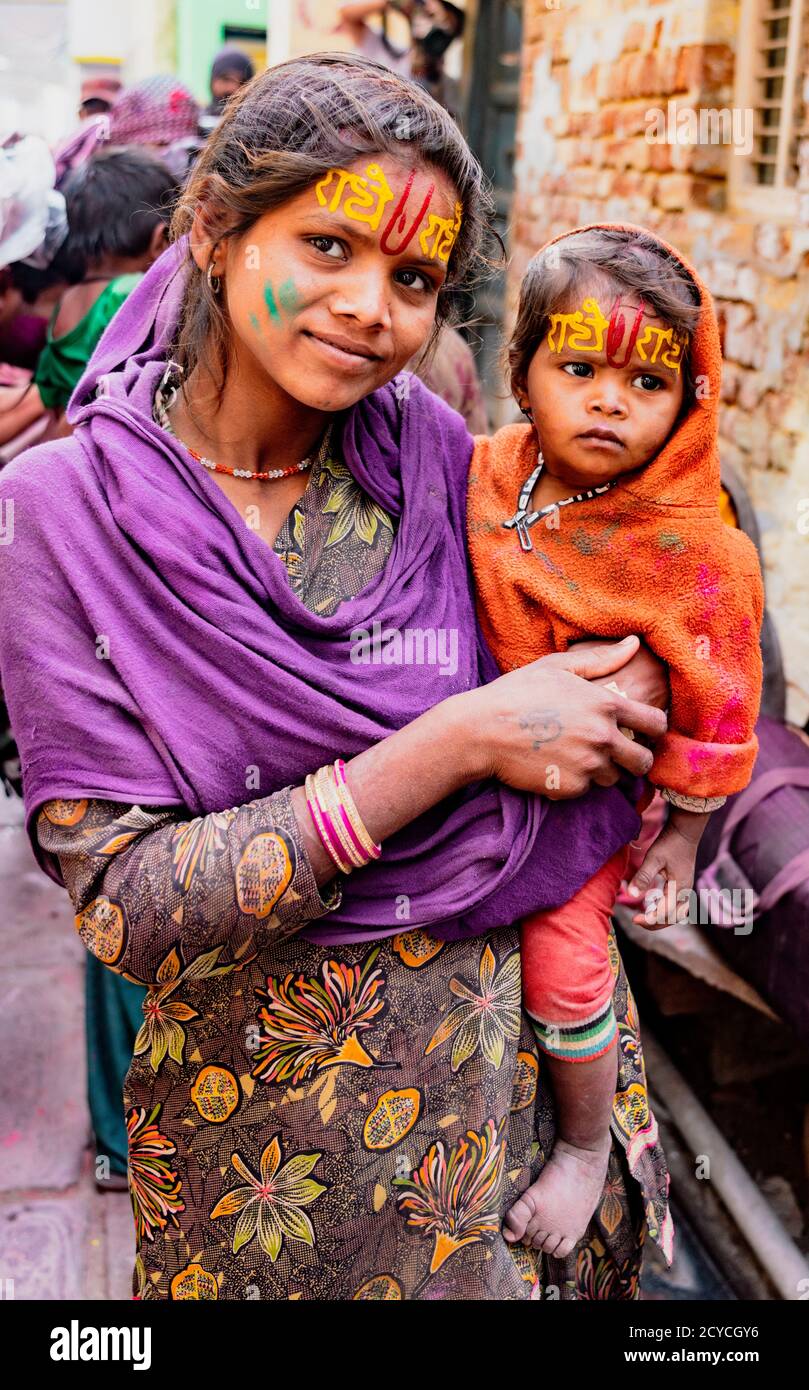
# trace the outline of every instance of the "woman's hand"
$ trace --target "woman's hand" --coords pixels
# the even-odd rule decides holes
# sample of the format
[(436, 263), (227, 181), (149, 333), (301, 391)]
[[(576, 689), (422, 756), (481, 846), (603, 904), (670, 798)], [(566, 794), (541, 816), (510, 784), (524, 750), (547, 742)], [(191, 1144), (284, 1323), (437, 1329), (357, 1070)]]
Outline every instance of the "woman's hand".
[[(667, 726), (666, 714), (649, 704), (608, 691), (604, 686), (620, 670), (620, 688), (626, 688), (625, 673), (640, 644), (634, 635), (618, 643), (593, 643), (543, 658), (456, 699), (462, 702), (464, 725), (475, 772), (478, 777), (494, 776), (518, 789), (536, 792), (554, 800), (581, 796), (593, 782), (605, 787), (616, 783), (623, 768), (637, 776), (647, 773), (654, 759), (650, 749), (619, 732), (619, 724), (651, 738), (662, 736)], [(644, 661), (633, 684), (646, 690), (659, 689), (659, 676)]]

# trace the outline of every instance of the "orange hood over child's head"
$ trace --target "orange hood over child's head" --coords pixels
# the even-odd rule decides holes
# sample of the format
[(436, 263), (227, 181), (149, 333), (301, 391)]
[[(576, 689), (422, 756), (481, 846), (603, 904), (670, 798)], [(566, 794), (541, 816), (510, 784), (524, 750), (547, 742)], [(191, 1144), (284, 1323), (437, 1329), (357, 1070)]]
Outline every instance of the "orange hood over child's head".
[(532, 260), (523, 279), (518, 317), (508, 352), (513, 394), (534, 423), (548, 470), (575, 489), (597, 485), (626, 473), (624, 485), (636, 493), (687, 502), (700, 495), (719, 490), (719, 470), (717, 446), (721, 361), (718, 327), (711, 297), (693, 267), (672, 247), (646, 229), (630, 224), (602, 223), (573, 229), (547, 242)]

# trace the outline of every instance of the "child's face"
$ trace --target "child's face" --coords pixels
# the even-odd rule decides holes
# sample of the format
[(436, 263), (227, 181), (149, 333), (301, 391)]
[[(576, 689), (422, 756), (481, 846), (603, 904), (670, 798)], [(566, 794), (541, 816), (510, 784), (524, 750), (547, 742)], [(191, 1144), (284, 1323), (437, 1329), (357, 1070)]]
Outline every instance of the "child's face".
[[(316, 184), (277, 209), (263, 215), (242, 238), (222, 241), (214, 251), (214, 274), (221, 274), (238, 365), (266, 385), (267, 378), (296, 402), (325, 411), (343, 410), (393, 378), (425, 343), (434, 325), (439, 291), (445, 280), (451, 245), (457, 235), (460, 212), (456, 191), (439, 172), (419, 165), (411, 169), (389, 157), (368, 155), (346, 169), (333, 169)], [(199, 264), (205, 269), (211, 241), (194, 248)]]
[[(581, 293), (581, 302), (569, 305), (569, 314), (554, 317), (551, 328), (530, 362), (521, 405), (527, 396), (548, 472), (575, 490), (596, 486), (644, 466), (660, 451), (677, 418), (683, 400), (682, 353), (661, 334), (670, 326), (647, 311), (639, 318), (640, 297), (623, 290), (617, 312), (611, 313), (617, 293), (602, 282)], [(582, 314), (577, 326), (568, 316), (578, 311)]]

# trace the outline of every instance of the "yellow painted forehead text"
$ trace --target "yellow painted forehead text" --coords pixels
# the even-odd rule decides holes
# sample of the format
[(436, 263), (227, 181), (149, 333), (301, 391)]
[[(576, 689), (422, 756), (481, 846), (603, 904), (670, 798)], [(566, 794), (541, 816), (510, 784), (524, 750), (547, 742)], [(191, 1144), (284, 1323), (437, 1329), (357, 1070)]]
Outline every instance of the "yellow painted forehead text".
[(549, 351), (556, 353), (566, 352), (599, 353), (606, 351), (610, 365), (627, 365), (633, 346), (641, 360), (652, 365), (662, 365), (679, 373), (682, 361), (684, 341), (676, 336), (672, 328), (657, 327), (650, 323), (642, 324), (643, 305), (625, 310), (629, 318), (628, 346), (625, 352), (626, 361), (618, 363), (611, 360), (626, 335), (622, 317), (618, 313), (619, 306), (617, 299), (609, 315), (605, 315), (597, 301), (591, 297), (583, 299), (581, 307), (572, 312), (551, 314), (547, 341)]
[[(456, 201), (452, 218), (442, 218), (428, 209), (436, 186), (430, 183), (424, 196), (412, 196), (416, 171), (411, 169), (403, 191), (382, 228), (380, 247), (386, 254), (398, 255), (407, 247), (421, 226), (418, 243), (424, 257), (446, 263), (459, 232), (462, 220), (462, 206)], [(381, 165), (371, 162), (362, 173), (336, 167), (330, 168), (315, 186), (318, 203), (330, 212), (341, 210), (348, 219), (367, 224), (373, 231), (378, 231), (387, 207), (395, 198)]]

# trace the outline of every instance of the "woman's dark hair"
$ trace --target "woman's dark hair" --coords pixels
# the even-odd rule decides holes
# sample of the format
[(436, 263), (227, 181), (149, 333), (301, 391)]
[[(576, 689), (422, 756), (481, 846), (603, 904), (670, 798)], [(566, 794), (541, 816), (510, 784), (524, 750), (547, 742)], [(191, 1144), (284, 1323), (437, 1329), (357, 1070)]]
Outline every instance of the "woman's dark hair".
[[(258, 75), (229, 100), (222, 122), (216, 127), (192, 172), (172, 221), (173, 237), (190, 232), (196, 210), (201, 207), (212, 241), (242, 236), (264, 215), (301, 194), (333, 167), (346, 167), (361, 157), (390, 155), (412, 164), (428, 165), (445, 175), (456, 190), (462, 209), (462, 224), (449, 258), (447, 280), (439, 293), (435, 327), (424, 354), (432, 347), (442, 322), (456, 322), (455, 305), (463, 300), (462, 294), (503, 257), (501, 241), (496, 262), (485, 253), (495, 208), (487, 179), (453, 119), (425, 90), (370, 59), (342, 54), (318, 54), (283, 63)], [(198, 363), (207, 367), (221, 394), (229, 357), (229, 322), (222, 298), (215, 295), (189, 253), (190, 268), (173, 355), (188, 376)]]
[(692, 402), (694, 389), (689, 360), (688, 347), (699, 317), (700, 296), (695, 283), (686, 268), (651, 235), (642, 231), (610, 229), (590, 229), (567, 236), (542, 249), (529, 263), (521, 287), (517, 319), (507, 351), (512, 393), (524, 388), (530, 362), (549, 329), (551, 314), (571, 311), (580, 300), (583, 290), (599, 279), (618, 291), (629, 290), (642, 296), (645, 303), (674, 330), (674, 336), (684, 343), (682, 365), (684, 388), (683, 411)]
[(76, 283), (83, 279), (89, 267), (106, 256), (129, 258), (142, 256), (148, 249), (156, 223), (169, 223), (179, 190), (174, 176), (160, 159), (146, 150), (134, 147), (120, 147), (100, 152), (70, 173), (62, 186), (68, 222), (68, 235), (59, 254), (60, 266), (69, 282)]

